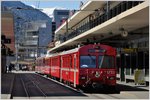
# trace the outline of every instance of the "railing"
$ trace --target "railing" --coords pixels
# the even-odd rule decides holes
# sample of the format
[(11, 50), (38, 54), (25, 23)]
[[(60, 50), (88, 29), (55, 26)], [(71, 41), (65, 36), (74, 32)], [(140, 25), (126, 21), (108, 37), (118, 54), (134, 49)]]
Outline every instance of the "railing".
[[(63, 42), (64, 42), (76, 36), (77, 36), (82, 33), (90, 29), (91, 29), (96, 26), (101, 24), (110, 19), (127, 10), (132, 8), (133, 7), (134, 7), (139, 4), (143, 2), (144, 1), (124, 1), (120, 3), (116, 6), (111, 9), (108, 10), (108, 12), (104, 11), (105, 12), (101, 14), (100, 15), (98, 11), (96, 11), (92, 14), (88, 16), (77, 24), (71, 28), (71, 32), (65, 33), (66, 36), (63, 38)], [(69, 28), (68, 30), (70, 30)]]

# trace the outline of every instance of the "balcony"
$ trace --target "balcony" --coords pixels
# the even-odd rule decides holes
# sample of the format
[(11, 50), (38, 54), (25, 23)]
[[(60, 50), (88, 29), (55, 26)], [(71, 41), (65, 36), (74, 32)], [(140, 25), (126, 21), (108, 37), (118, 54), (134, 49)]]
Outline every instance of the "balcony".
[(92, 14), (88, 16), (82, 20), (77, 24), (69, 29), (65, 29), (69, 32), (64, 33), (64, 37), (62, 41), (64, 42), (73, 38), (93, 28), (103, 23), (116, 16), (127, 10), (132, 8), (142, 3), (144, 1), (124, 1), (120, 3), (116, 6), (108, 10), (108, 12), (104, 11), (104, 13), (100, 14), (99, 15), (99, 11), (96, 11)]

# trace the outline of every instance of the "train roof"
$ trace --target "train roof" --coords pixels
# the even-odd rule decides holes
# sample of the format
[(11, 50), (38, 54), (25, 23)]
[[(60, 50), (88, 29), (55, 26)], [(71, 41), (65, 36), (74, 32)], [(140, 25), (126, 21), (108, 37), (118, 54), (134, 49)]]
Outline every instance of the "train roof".
[(64, 51), (57, 53), (50, 53), (48, 51), (46, 57), (56, 56), (61, 55), (72, 53), (76, 52), (82, 47), (78, 47), (73, 49), (65, 51)]
[(60, 55), (62, 55), (72, 53), (76, 52), (81, 48), (76, 48), (74, 49), (73, 49), (66, 51), (61, 52)]
[[(81, 49), (83, 47), (91, 45), (91, 46), (94, 45), (108, 46), (109, 45), (97, 44), (90, 44), (88, 45), (78, 46), (78, 47), (70, 50), (64, 51), (57, 53), (50, 53), (48, 50), (46, 57), (50, 57), (52, 56), (55, 57), (53, 56), (63, 55), (76, 52), (80, 50), (78, 49)], [(110, 45), (109, 47), (111, 47)]]

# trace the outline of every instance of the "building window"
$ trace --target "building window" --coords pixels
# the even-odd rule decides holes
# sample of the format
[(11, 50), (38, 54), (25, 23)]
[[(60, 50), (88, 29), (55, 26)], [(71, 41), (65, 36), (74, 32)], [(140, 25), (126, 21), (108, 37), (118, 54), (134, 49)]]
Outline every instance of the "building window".
[(69, 15), (69, 12), (57, 12), (58, 15)]

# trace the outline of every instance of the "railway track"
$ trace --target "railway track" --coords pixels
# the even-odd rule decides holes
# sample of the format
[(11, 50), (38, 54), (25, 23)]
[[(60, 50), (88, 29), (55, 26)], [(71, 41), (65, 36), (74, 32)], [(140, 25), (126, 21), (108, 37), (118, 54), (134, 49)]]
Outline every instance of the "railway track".
[(41, 97), (46, 97), (46, 95), (42, 90), (37, 84), (36, 80), (35, 80), (30, 76), (29, 76), (26, 74), (17, 74), (15, 78), (13, 89), (11, 96), (11, 98), (16, 97), (28, 97), (26, 98), (34, 97), (38, 97), (36, 96)]
[[(114, 93), (106, 91), (104, 90), (108, 90), (110, 89), (105, 89), (98, 91), (96, 91), (88, 90), (88, 92), (82, 91), (84, 90), (78, 91), (80, 90), (75, 89), (57, 81), (46, 77), (38, 74), (24, 73), (16, 73), (15, 76), (14, 80), (14, 84), (12, 84), (11, 100), (12, 99), (46, 99), (62, 99), (60, 98), (67, 99), (103, 99), (113, 99), (130, 98), (137, 98), (135, 94), (129, 94), (128, 92), (120, 93)], [(122, 89), (120, 88), (125, 88), (124, 86), (120, 86), (120, 85), (116, 88)], [(127, 87), (126, 85), (127, 90), (132, 87)], [(126, 97), (126, 95), (129, 95), (129, 97)], [(137, 89), (133, 89), (136, 91), (137, 91)], [(139, 91), (141, 91), (140, 89)], [(124, 96), (125, 94), (125, 98)]]
[(12, 100), (14, 98), (18, 98), (22, 97), (29, 98), (38, 97), (45, 98), (49, 97), (64, 96), (75, 96), (86, 97), (86, 95), (83, 95), (83, 94), (68, 88), (54, 82), (44, 78), (38, 75), (34, 74), (19, 74), (21, 73), (17, 74), (16, 75), (14, 82), (14, 84), (11, 95)]
[(110, 91), (106, 90), (102, 89), (104, 90), (97, 91), (93, 91), (90, 87), (88, 91), (87, 89), (85, 90), (81, 89), (77, 89), (69, 86), (68, 85), (64, 85), (64, 84), (52, 79), (45, 77), (43, 75), (39, 75), (47, 79), (49, 79), (61, 85), (71, 89), (75, 91), (79, 92), (87, 96), (92, 99), (106, 99), (106, 97), (109, 99), (121, 99), (115, 96), (110, 95), (113, 93), (119, 93), (117, 92), (119, 91), (116, 92), (116, 89), (115, 91), (111, 89)]

